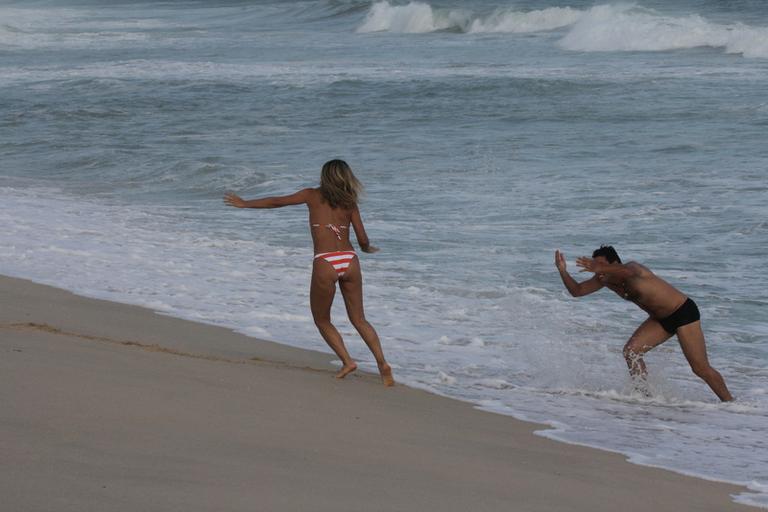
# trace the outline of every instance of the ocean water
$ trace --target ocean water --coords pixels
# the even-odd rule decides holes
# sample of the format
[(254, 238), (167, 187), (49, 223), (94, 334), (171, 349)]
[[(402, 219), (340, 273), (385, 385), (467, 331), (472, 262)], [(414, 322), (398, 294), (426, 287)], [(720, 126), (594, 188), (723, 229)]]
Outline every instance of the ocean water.
[[(312, 253), (304, 208), (239, 211), (223, 206), (222, 193), (232, 189), (248, 197), (288, 193), (317, 183), (321, 163), (336, 156), (348, 160), (368, 189), (361, 209), (370, 237), (382, 252), (363, 256), (367, 313), (401, 382), (476, 403), (482, 408), (552, 425), (542, 436), (622, 452), (635, 462), (749, 486), (736, 500), (768, 508), (768, 278), (765, 270), (768, 233), (768, 5), (761, 0), (618, 3), (580, 0), (379, 2), (351, 0), (263, 1), (176, 1), (57, 0), (0, 3), (0, 272), (62, 287), (87, 295), (146, 306), (167, 314), (220, 325), (287, 344), (327, 351), (308, 313), (308, 290)], [(614, 244), (624, 259), (640, 261), (699, 302), (712, 365), (719, 369), (739, 401), (723, 405), (691, 371), (674, 339), (649, 354), (651, 398), (632, 392), (620, 349), (645, 314), (606, 291), (577, 300), (566, 295), (553, 264), (554, 249), (563, 249), (570, 263), (602, 243)], [(372, 359), (337, 306), (334, 313), (352, 354), (372, 370)]]

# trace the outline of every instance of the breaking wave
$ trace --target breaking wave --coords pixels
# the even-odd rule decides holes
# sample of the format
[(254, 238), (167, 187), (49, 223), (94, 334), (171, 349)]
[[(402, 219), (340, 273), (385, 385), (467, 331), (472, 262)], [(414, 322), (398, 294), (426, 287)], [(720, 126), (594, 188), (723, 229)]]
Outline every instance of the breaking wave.
[(754, 27), (742, 23), (722, 24), (711, 22), (697, 14), (674, 17), (635, 5), (621, 5), (605, 4), (582, 10), (566, 7), (553, 7), (541, 10), (517, 11), (510, 9), (497, 10), (487, 15), (478, 15), (464, 9), (440, 9), (423, 2), (411, 2), (401, 6), (382, 1), (372, 5), (357, 32), (426, 33), (440, 31), (451, 31), (463, 33), (523, 33), (542, 32), (563, 29), (567, 31), (558, 43), (565, 50), (590, 52), (651, 51), (664, 51), (702, 47), (722, 48), (728, 53), (739, 54), (749, 58), (768, 58), (768, 27)]

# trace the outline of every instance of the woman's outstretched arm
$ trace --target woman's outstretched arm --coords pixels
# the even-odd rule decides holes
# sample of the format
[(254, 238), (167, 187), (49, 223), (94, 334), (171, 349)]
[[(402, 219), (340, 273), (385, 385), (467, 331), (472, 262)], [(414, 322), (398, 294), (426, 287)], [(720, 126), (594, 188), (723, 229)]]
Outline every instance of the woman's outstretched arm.
[(244, 200), (236, 194), (231, 192), (225, 193), (224, 202), (228, 205), (239, 208), (277, 208), (292, 205), (305, 204), (309, 198), (309, 193), (312, 189), (307, 188), (290, 195), (269, 197), (249, 200)]

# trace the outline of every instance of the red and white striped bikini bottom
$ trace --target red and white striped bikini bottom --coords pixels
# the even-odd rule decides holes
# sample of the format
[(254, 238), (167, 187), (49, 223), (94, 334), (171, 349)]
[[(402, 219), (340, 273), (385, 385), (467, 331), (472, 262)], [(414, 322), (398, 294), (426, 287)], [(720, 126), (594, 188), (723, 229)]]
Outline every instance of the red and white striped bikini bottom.
[(339, 277), (342, 277), (348, 268), (352, 260), (357, 254), (353, 251), (337, 251), (335, 252), (319, 253), (314, 256), (314, 259), (321, 258), (331, 264), (336, 271)]

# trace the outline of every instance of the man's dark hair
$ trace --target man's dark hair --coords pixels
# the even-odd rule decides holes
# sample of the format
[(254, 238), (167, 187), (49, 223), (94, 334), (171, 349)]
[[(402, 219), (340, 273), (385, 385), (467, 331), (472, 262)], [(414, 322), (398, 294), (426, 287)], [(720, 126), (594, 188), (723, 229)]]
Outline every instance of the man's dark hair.
[(612, 263), (616, 262), (621, 263), (621, 260), (615, 249), (611, 246), (601, 245), (599, 249), (597, 249), (593, 252), (592, 257), (595, 258), (601, 256), (605, 257), (608, 262)]

